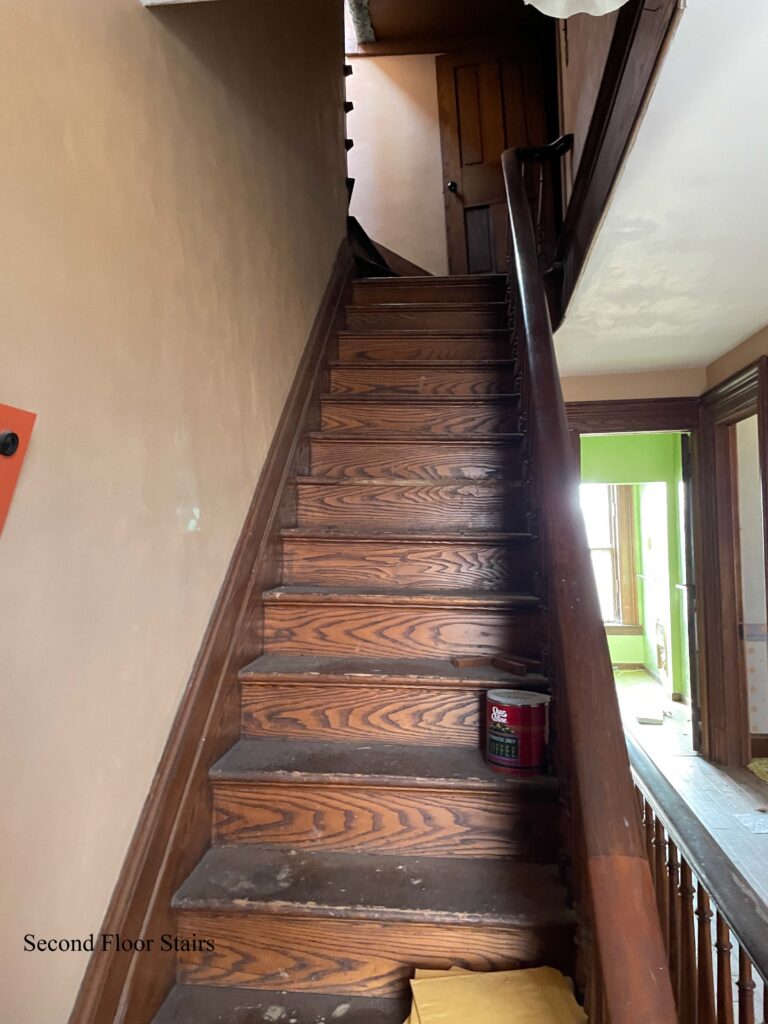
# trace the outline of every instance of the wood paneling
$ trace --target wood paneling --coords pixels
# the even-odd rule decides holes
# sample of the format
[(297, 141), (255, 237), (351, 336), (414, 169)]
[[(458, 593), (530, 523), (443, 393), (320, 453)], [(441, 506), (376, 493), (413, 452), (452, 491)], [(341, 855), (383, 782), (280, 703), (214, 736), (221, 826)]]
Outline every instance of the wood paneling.
[[(279, 529), (291, 517), (291, 480), (302, 463), (301, 436), (319, 414), (319, 393), (323, 388), (322, 367), (341, 315), (351, 272), (351, 256), (345, 242), (339, 251), (325, 295), (291, 389), (191, 677), (104, 920), (101, 931), (131, 936), (152, 935), (175, 931), (170, 906), (172, 892), (193, 866), (210, 839), (211, 798), (206, 775), (210, 763), (237, 738), (239, 727), (237, 672), (243, 663), (261, 650), (258, 610), (262, 588), (279, 579)], [(71, 1016), (71, 1024), (98, 1024), (149, 1020), (175, 980), (174, 957), (109, 952), (92, 955)]]

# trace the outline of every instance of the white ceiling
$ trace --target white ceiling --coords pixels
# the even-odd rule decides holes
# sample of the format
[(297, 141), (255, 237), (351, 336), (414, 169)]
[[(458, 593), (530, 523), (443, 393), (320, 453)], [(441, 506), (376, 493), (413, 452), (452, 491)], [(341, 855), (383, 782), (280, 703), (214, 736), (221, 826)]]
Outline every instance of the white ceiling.
[(556, 341), (559, 366), (565, 376), (706, 365), (768, 322), (768, 0), (688, 0), (634, 145)]

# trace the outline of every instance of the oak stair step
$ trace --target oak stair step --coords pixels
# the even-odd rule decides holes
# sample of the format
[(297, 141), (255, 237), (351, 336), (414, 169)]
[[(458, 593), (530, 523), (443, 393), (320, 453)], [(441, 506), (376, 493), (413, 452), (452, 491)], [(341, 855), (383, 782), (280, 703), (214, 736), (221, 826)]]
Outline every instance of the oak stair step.
[(240, 681), (247, 683), (273, 685), (277, 683), (303, 682), (309, 679), (322, 683), (343, 684), (354, 682), (375, 686), (383, 683), (405, 687), (437, 687), (484, 690), (496, 687), (518, 688), (549, 692), (549, 683), (545, 676), (532, 672), (519, 676), (508, 673), (489, 664), (469, 667), (454, 666), (448, 659), (431, 659), (383, 658), (367, 659), (355, 656), (351, 658), (313, 655), (301, 656), (266, 654), (260, 656), (243, 668), (239, 674)]
[(531, 535), (523, 533), (511, 534), (476, 533), (435, 535), (412, 533), (295, 529), (282, 530), (283, 584), (425, 586), (438, 590), (463, 588), (531, 589), (534, 581), (536, 549)]
[(401, 434), (460, 437), (464, 438), (480, 435), (505, 435), (508, 444), (510, 436), (518, 435), (520, 419), (517, 395), (498, 395), (481, 397), (465, 396), (456, 397), (436, 396), (356, 396), (327, 394), (321, 397), (321, 427), (323, 431), (370, 432)]
[(353, 285), (353, 304), (358, 305), (398, 302), (441, 303), (457, 303), (500, 301), (505, 300), (507, 281), (504, 275), (459, 275), (448, 277), (417, 276), (386, 279), (377, 278), (356, 280)]
[(470, 530), (517, 531), (524, 523), (527, 491), (520, 480), (505, 481), (489, 478), (388, 479), (379, 477), (336, 477), (327, 475), (297, 477), (298, 523), (300, 527), (322, 526), (340, 529), (356, 527), (379, 530), (392, 528), (443, 533), (447, 530)]
[(539, 598), (531, 594), (507, 594), (478, 591), (433, 592), (360, 588), (321, 588), (291, 586), (272, 589), (263, 595), (264, 620), (263, 633), (265, 651), (269, 653), (347, 655), (398, 657), (449, 657), (465, 655), (491, 656), (506, 651), (513, 651), (522, 656), (538, 658), (543, 645), (543, 626)]
[(211, 848), (173, 898), (180, 938), (196, 934), (212, 941), (215, 949), (183, 953), (179, 961), (179, 982), (244, 986), (262, 989), (384, 995), (403, 991), (415, 967), (446, 968), (454, 963), (472, 969), (502, 969), (545, 962), (568, 972), (572, 969), (574, 921), (554, 865), (526, 864), (500, 858), (449, 858), (337, 852), (303, 852), (245, 845)]
[(519, 800), (556, 799), (558, 784), (555, 778), (544, 775), (527, 778), (510, 778), (488, 769), (480, 750), (447, 746), (437, 750), (423, 750), (418, 747), (391, 743), (361, 746), (343, 742), (298, 742), (292, 739), (240, 739), (209, 770), (211, 781), (245, 781), (267, 783), (304, 782), (366, 787), (430, 790), (438, 789), (509, 794)]
[(440, 747), (463, 746), (479, 749), (487, 689), (496, 687), (548, 692), (548, 679), (539, 673), (515, 675), (485, 665), (473, 670), (455, 668), (450, 662), (412, 663), (393, 660), (367, 661), (312, 657), (280, 657), (264, 655), (240, 672), (242, 736), (356, 743), (390, 743)]
[(343, 395), (381, 395), (458, 396), (478, 397), (505, 393), (516, 400), (515, 361), (508, 359), (495, 360), (426, 362), (417, 360), (382, 362), (370, 366), (358, 361), (347, 362), (337, 361), (330, 364), (330, 393), (336, 397)]
[(340, 996), (317, 993), (268, 991), (243, 988), (228, 988), (198, 985), (176, 985), (151, 1024), (400, 1024), (409, 1013), (410, 1003), (407, 994), (386, 998), (370, 998), (359, 996)]
[(477, 748), (446, 746), (428, 749), (420, 746), (388, 743), (359, 744), (272, 738), (239, 740), (209, 771), (213, 790), (213, 837), (215, 843), (274, 845), (293, 850), (334, 850), (453, 857), (482, 856), (550, 863), (556, 859), (557, 781), (548, 777), (511, 781), (488, 770)]
[(509, 330), (471, 331), (369, 331), (340, 331), (338, 335), (339, 343), (338, 355), (341, 361), (355, 361), (359, 364), (375, 365), (379, 362), (404, 361), (424, 362), (432, 360), (438, 369), (442, 361), (455, 361), (500, 360), (509, 359), (511, 352)]
[(507, 319), (507, 308), (505, 302), (465, 303), (418, 303), (407, 302), (370, 305), (348, 305), (346, 309), (346, 324), (348, 330), (374, 330), (416, 327), (437, 330), (441, 329), (466, 330), (504, 329)]
[(310, 461), (312, 474), (340, 477), (397, 478), (430, 480), (460, 477), (470, 479), (503, 475), (506, 479), (516, 480), (522, 473), (522, 434), (512, 433), (455, 437), (405, 433), (399, 434), (370, 432), (323, 431), (310, 433)]

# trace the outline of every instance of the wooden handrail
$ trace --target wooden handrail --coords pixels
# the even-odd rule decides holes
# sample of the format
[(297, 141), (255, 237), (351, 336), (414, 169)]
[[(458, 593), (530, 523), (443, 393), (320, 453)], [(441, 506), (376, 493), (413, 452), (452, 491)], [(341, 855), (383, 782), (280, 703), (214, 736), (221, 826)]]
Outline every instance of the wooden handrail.
[(768, 981), (768, 947), (765, 940), (768, 935), (768, 910), (759, 895), (738, 870), (713, 843), (712, 837), (689, 806), (641, 746), (630, 735), (627, 739), (632, 771), (639, 789), (655, 811), (675, 845), (707, 892), (762, 979)]
[(562, 663), (564, 682), (559, 698), (563, 706), (583, 845), (593, 930), (610, 1024), (676, 1024), (677, 1018), (664, 945), (631, 775), (610, 660), (578, 496), (578, 479), (570, 442), (546, 298), (519, 157), (513, 149), (502, 155), (516, 284), (516, 307), (520, 323), (519, 356), (527, 381), (528, 412), (552, 624)]

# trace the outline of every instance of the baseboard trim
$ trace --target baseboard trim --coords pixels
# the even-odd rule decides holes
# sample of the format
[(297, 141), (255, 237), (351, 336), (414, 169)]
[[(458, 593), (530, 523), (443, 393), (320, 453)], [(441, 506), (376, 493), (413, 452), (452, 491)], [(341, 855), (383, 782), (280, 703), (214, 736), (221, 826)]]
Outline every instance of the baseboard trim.
[[(261, 653), (260, 604), (262, 591), (279, 582), (279, 530), (295, 520), (294, 476), (305, 468), (307, 454), (303, 436), (319, 422), (319, 394), (327, 387), (322, 376), (340, 325), (353, 274), (353, 256), (346, 238), (339, 248), (328, 284), (288, 396), (191, 675), (102, 925), (102, 932), (137, 937), (175, 933), (170, 896), (197, 862), (210, 841), (211, 809), (207, 769), (239, 737), (238, 669)], [(175, 953), (137, 954), (106, 952), (91, 955), (70, 1019), (70, 1024), (141, 1024), (149, 1022), (175, 980)]]
[(768, 758), (768, 734), (751, 734), (751, 755), (753, 759), (758, 758)]

